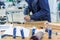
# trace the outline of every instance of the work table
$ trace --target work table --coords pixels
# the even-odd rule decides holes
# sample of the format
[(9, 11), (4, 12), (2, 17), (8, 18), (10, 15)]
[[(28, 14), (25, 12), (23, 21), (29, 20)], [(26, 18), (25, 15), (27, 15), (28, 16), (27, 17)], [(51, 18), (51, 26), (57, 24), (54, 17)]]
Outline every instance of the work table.
[[(13, 23), (13, 26), (24, 26), (24, 27), (32, 27), (32, 26), (36, 26), (37, 28), (40, 28), (42, 26), (43, 28), (47, 28), (45, 27), (46, 25), (44, 24), (45, 22), (27, 22), (23, 24), (16, 24), (16, 23)], [(52, 39), (48, 39), (48, 33), (45, 33), (42, 39), (42, 40), (60, 40), (60, 35), (52, 34)], [(58, 22), (57, 24), (56, 23), (50, 23), (52, 28), (53, 32), (60, 32), (60, 27), (59, 26), (60, 26)], [(10, 36), (7, 36), (0, 40), (22, 40), (21, 37), (16, 37), (16, 39), (13, 39), (13, 37)], [(29, 37), (24, 39), (24, 40), (29, 40)], [(56, 25), (55, 25), (56, 24)]]

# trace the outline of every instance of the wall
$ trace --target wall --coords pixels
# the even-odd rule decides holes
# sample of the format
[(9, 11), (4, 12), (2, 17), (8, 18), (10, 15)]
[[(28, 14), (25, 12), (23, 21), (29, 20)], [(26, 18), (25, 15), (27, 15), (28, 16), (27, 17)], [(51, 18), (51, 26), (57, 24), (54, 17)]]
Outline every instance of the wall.
[(57, 0), (49, 0), (50, 9), (51, 17), (51, 21), (53, 22), (57, 22)]

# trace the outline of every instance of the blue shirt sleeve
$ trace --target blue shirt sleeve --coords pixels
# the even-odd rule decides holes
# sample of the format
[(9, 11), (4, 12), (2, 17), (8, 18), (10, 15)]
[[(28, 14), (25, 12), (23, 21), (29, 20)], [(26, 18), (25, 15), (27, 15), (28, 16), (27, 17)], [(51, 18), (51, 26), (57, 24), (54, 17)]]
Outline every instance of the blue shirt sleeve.
[(39, 6), (41, 9), (37, 12), (30, 16), (32, 20), (39, 19), (40, 17), (41, 16), (46, 14), (47, 12), (48, 17), (47, 15), (49, 22), (50, 20), (50, 10), (48, 0), (39, 0)]
[(29, 11), (28, 5), (24, 10), (24, 15), (28, 15)]
[(29, 14), (30, 10), (31, 12), (31, 8), (30, 1), (29, 0), (25, 0), (28, 4), (28, 6), (24, 9), (24, 13), (25, 15)]

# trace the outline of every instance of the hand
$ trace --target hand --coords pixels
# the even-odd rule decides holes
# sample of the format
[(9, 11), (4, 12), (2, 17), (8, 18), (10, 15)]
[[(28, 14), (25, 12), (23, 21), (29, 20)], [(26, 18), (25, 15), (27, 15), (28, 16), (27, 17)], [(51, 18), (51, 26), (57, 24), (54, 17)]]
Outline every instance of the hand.
[(50, 25), (48, 21), (47, 21), (44, 23), (45, 27), (51, 26)]
[(30, 15), (29, 17), (28, 15), (23, 18), (27, 21), (31, 20), (30, 19)]

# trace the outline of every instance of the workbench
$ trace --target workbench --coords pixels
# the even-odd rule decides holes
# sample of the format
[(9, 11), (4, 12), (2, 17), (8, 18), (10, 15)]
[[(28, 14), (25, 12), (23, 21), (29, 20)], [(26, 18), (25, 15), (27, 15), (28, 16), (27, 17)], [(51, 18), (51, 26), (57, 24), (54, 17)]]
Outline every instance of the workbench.
[[(19, 26), (30, 27), (35, 26), (36, 28), (40, 28), (42, 25), (43, 28), (47, 28), (45, 26), (47, 25), (43, 24), (46, 22), (27, 22), (23, 24), (19, 24), (13, 23), (14, 26)], [(48, 33), (45, 33), (42, 39), (43, 40), (60, 40), (60, 35), (52, 34), (52, 39), (48, 39)], [(58, 26), (60, 26), (59, 23), (57, 23), (58, 25), (53, 25), (51, 24), (56, 24), (56, 23), (50, 23), (53, 31), (56, 32), (60, 32), (60, 27)], [(20, 37), (16, 37), (16, 39), (12, 39), (14, 38), (11, 36), (7, 36), (2, 39), (0, 40), (22, 40), (22, 38)], [(25, 40), (29, 40), (29, 36), (28, 38), (23, 39)]]

